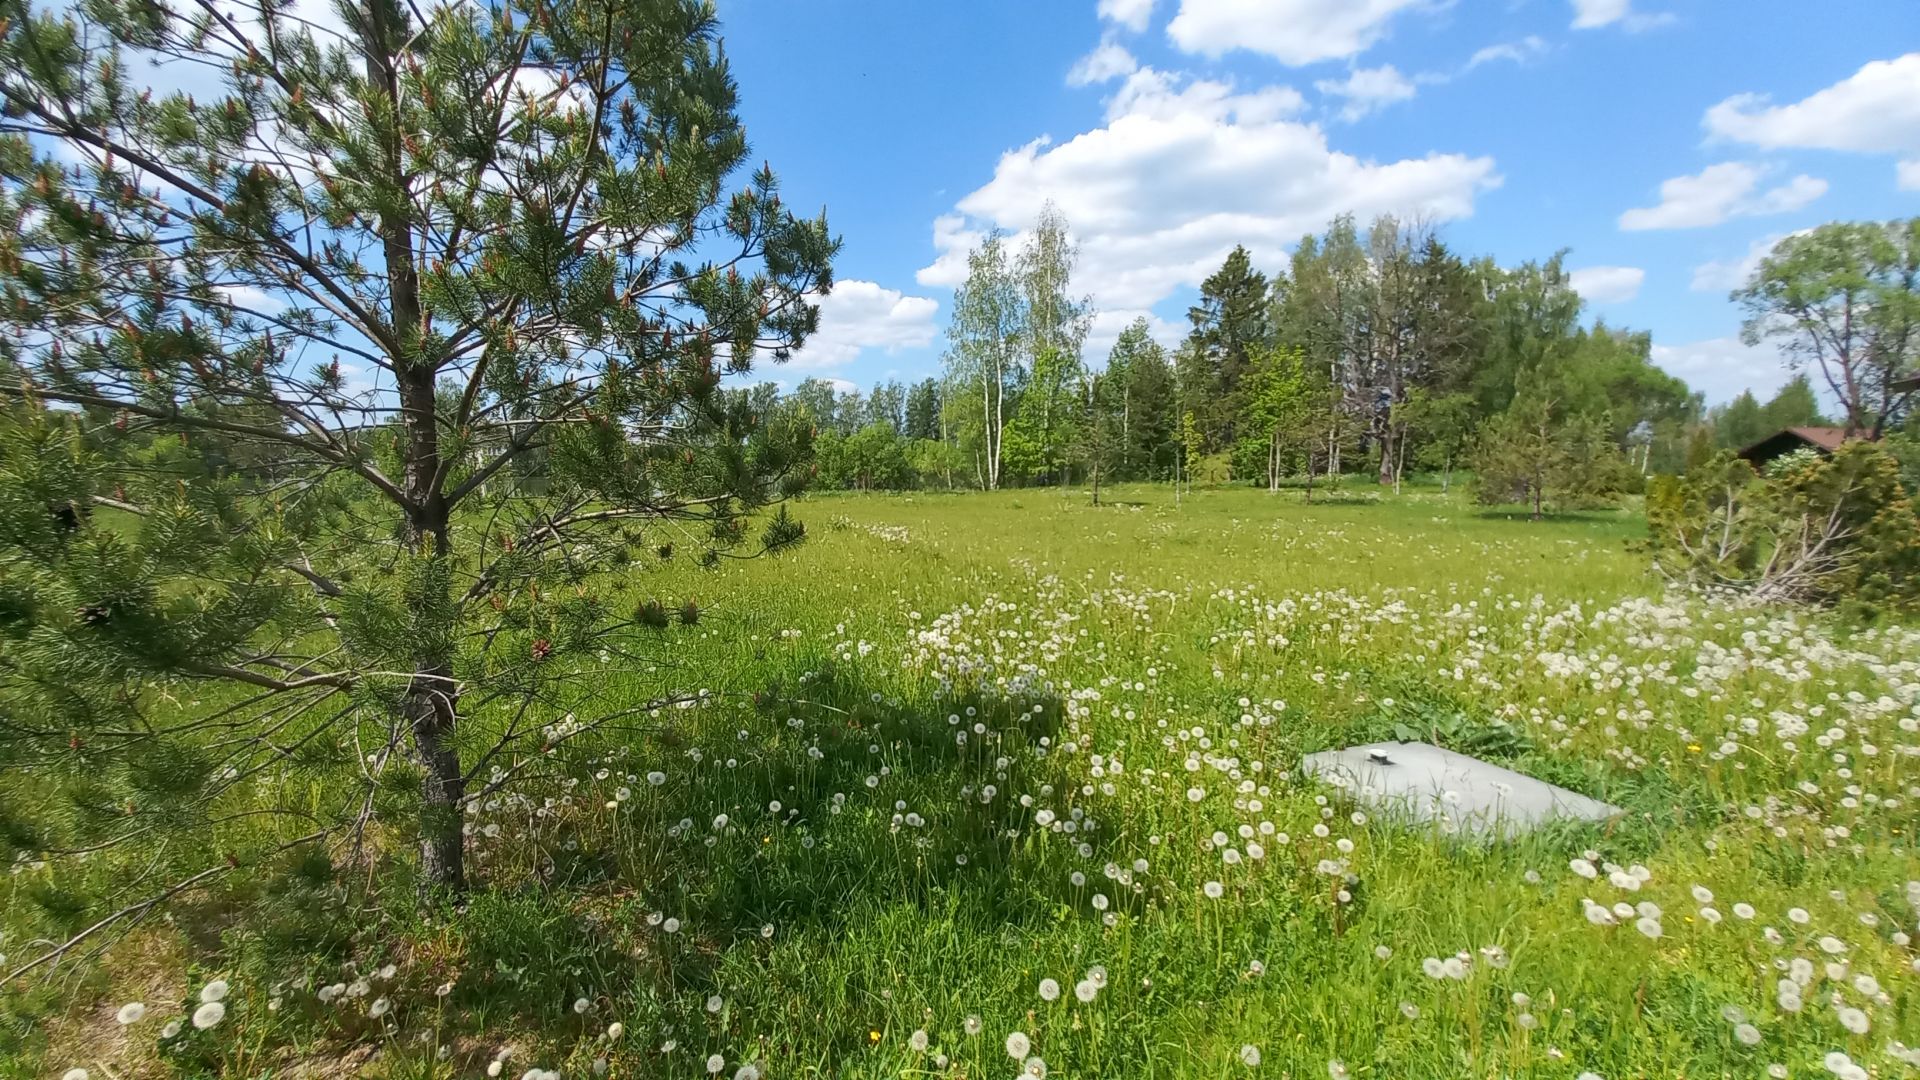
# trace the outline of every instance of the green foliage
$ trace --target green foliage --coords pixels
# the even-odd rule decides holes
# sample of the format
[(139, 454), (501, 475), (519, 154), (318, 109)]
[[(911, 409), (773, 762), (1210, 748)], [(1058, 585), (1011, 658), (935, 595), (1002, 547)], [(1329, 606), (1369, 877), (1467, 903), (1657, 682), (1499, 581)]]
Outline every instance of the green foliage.
[(1656, 568), (1671, 579), (1707, 588), (1735, 590), (1762, 599), (1851, 605), (1869, 610), (1876, 606), (1909, 607), (1920, 600), (1920, 522), (1894, 456), (1876, 443), (1849, 442), (1829, 458), (1813, 454), (1783, 460), (1764, 478), (1747, 463), (1724, 451), (1682, 478), (1660, 478), (1648, 492), (1649, 547)]
[(1588, 414), (1557, 414), (1554, 401), (1530, 394), (1516, 399), (1507, 412), (1489, 421), (1479, 432), (1474, 459), (1480, 501), (1492, 504), (1516, 502), (1528, 505), (1535, 520), (1542, 516), (1547, 505), (1569, 510), (1608, 503), (1621, 489), (1626, 473), (1617, 446), (1607, 434), (1605, 418)]
[(1777, 341), (1795, 367), (1817, 371), (1823, 386), (1838, 396), (1845, 428), (1879, 437), (1897, 418), (1915, 391), (1900, 388), (1899, 379), (1920, 369), (1920, 217), (1882, 222), (1832, 223), (1783, 239), (1756, 267), (1749, 281), (1731, 295), (1747, 313), (1742, 336), (1751, 343)]
[[(140, 896), (82, 874), (60, 891), (96, 917), (185, 881), (196, 891), (279, 852), (383, 863), (414, 842), (427, 885), (464, 887), (462, 819), (471, 792), (494, 793), (525, 769), (528, 745), (557, 744), (628, 716), (635, 706), (594, 701), (598, 673), (644, 647), (606, 576), (644, 551), (691, 545), (708, 568), (724, 549), (753, 553), (749, 521), (801, 488), (812, 470), (814, 419), (770, 388), (725, 388), (761, 355), (783, 360), (814, 331), (838, 246), (823, 218), (793, 215), (768, 167), (752, 168), (712, 5), (693, 0), (417, 8), (370, 0), (315, 18), (276, 5), (243, 15), (117, 2), (60, 7), (15, 0), (0, 10), (0, 218), (15, 224), (0, 240), (0, 698), (0, 750), (12, 854), (30, 861), (84, 852), (93, 867), (137, 867)], [(804, 531), (785, 513), (755, 525), (763, 549), (792, 546)], [(871, 406), (901, 424), (905, 391), (891, 386)], [(236, 811), (262, 783), (276, 794)]]

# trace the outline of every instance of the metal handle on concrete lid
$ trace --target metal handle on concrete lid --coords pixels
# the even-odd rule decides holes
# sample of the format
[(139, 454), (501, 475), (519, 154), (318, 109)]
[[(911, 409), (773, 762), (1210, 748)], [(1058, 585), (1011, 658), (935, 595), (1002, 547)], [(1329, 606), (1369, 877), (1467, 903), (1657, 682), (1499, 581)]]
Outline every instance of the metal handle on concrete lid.
[(1377, 764), (1386, 765), (1393, 764), (1387, 752), (1382, 749), (1373, 749), (1368, 751), (1368, 756), (1371, 761)]

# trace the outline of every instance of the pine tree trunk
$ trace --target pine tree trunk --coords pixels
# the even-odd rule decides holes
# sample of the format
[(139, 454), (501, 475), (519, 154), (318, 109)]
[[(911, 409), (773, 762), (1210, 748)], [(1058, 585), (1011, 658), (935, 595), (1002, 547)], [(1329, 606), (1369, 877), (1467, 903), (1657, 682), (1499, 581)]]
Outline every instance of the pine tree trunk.
[(433, 670), (421, 672), (403, 700), (403, 710), (411, 731), (416, 756), (422, 766), (420, 823), (421, 841), (421, 880), (424, 891), (464, 892), (465, 888), (462, 812), (464, 781), (457, 750), (451, 745), (458, 705), (451, 692), (451, 668), (442, 664)]
[[(391, 356), (401, 416), (404, 491), (407, 503), (407, 543), (416, 558), (438, 562), (449, 557), (449, 515), (441, 486), (435, 368), (424, 350), (425, 321), (413, 246), (413, 223), (407, 216), (409, 182), (399, 130), (389, 122), (379, 133), (383, 179), (397, 196), (378, 222), (390, 301), (390, 332), (398, 347)], [(466, 886), (461, 815), (464, 782), (457, 751), (451, 742), (458, 717), (450, 659), (436, 646), (428, 645), (413, 657), (413, 675), (400, 705), (422, 771), (420, 821), (422, 890), (461, 892)], [(370, 35), (366, 57), (367, 79), (396, 101), (401, 90), (395, 60), (400, 29), (392, 23), (394, 8), (377, 0), (367, 7)], [(445, 598), (430, 587), (416, 591), (410, 616), (423, 628), (445, 617)], [(439, 574), (427, 573), (427, 582), (440, 581)], [(428, 634), (429, 640), (444, 641), (444, 635)]]
[(1399, 441), (1390, 424), (1383, 428), (1380, 437), (1380, 463), (1377, 472), (1377, 482), (1380, 486), (1397, 485), (1395, 467), (1397, 446)]

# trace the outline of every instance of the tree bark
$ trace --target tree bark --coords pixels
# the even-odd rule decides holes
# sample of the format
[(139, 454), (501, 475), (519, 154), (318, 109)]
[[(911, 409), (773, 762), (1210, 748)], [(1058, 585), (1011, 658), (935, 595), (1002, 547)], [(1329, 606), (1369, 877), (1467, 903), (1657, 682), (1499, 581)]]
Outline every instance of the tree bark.
[[(384, 90), (393, 113), (381, 119), (382, 182), (392, 189), (391, 207), (378, 220), (389, 292), (392, 336), (400, 347), (392, 359), (400, 411), (408, 544), (416, 558), (439, 561), (449, 557), (449, 511), (440, 482), (435, 362), (423, 352), (427, 336), (414, 251), (413, 222), (406, 216), (408, 179), (399, 120), (400, 87), (395, 57), (402, 28), (394, 24), (397, 11), (388, 0), (369, 0), (366, 68), (368, 80)], [(463, 773), (452, 739), (457, 721), (456, 690), (441, 634), (427, 634), (413, 660), (413, 675), (400, 706), (422, 771), (420, 820), (422, 885), (425, 890), (464, 891), (465, 885), (461, 803), (464, 793)], [(436, 598), (429, 587), (418, 592), (411, 614), (423, 628), (445, 616), (444, 595)], [(426, 582), (439, 582), (440, 575), (427, 573)]]

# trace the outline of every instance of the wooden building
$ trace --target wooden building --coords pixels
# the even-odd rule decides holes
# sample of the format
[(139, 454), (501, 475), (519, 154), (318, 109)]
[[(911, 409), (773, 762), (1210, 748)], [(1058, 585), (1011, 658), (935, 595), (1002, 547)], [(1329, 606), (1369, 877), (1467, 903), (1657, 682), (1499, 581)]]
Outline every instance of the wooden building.
[(1799, 426), (1786, 428), (1762, 439), (1739, 451), (1738, 456), (1759, 468), (1790, 453), (1810, 448), (1824, 455), (1830, 455), (1848, 439), (1844, 428), (1836, 427)]

